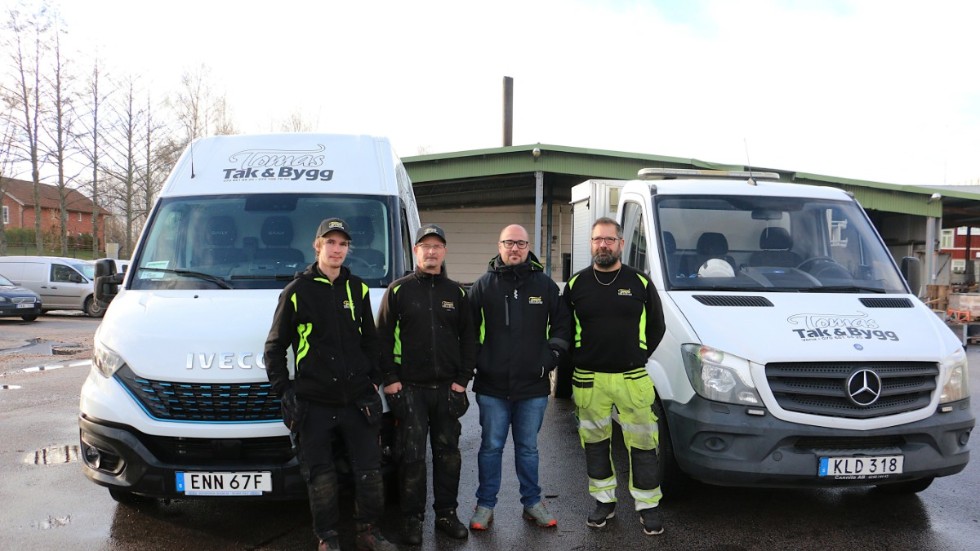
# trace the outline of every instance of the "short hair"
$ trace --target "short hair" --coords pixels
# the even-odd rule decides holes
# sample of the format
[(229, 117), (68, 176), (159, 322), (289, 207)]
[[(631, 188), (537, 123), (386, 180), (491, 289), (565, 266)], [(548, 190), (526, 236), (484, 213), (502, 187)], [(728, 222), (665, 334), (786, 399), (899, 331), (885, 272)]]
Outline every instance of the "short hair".
[(592, 224), (592, 229), (599, 225), (611, 225), (615, 227), (618, 239), (623, 237), (623, 229), (621, 225), (615, 220), (609, 217), (601, 217)]

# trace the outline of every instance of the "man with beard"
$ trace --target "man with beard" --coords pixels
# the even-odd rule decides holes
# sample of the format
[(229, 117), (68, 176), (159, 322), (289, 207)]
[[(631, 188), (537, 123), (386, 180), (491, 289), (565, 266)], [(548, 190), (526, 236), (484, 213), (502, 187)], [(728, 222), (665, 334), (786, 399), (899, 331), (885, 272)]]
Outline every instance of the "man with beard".
[(623, 242), (621, 225), (609, 218), (600, 218), (592, 225), (591, 242), (593, 265), (570, 277), (562, 297), (572, 313), (573, 327), (572, 363), (574, 367), (572, 387), (579, 425), (578, 432), (585, 452), (590, 494), (596, 499), (596, 508), (586, 521), (589, 527), (602, 529), (615, 514), (617, 480), (611, 458), (612, 408), (616, 407), (630, 461), (629, 488), (645, 534), (654, 535), (664, 532), (658, 506), (661, 496), (657, 448), (659, 443), (657, 418), (652, 409), (655, 398), (654, 386), (646, 370), (646, 363), (666, 332), (660, 299), (649, 276), (621, 263)]

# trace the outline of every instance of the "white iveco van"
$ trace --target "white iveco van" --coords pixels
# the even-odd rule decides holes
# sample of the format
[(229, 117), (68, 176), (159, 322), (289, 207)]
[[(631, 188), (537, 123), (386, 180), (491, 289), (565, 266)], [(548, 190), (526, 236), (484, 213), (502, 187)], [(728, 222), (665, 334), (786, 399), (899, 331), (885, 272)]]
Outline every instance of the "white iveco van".
[(263, 496), (269, 498), (303, 498), (306, 492), (286, 429), (281, 421), (279, 399), (271, 394), (263, 363), (264, 344), (281, 289), (316, 259), (312, 245), (319, 222), (326, 217), (343, 217), (353, 229), (348, 267), (369, 284), (375, 310), (388, 283), (412, 268), (411, 242), (419, 220), (410, 180), (386, 139), (363, 136), (285, 134), (258, 136), (224, 136), (197, 140), (184, 153), (166, 182), (148, 220), (126, 273), (118, 275), (108, 259), (98, 265), (100, 296), (117, 292), (96, 334), (92, 369), (81, 392), (79, 424), (85, 474), (121, 501), (140, 496), (175, 498), (190, 496)]

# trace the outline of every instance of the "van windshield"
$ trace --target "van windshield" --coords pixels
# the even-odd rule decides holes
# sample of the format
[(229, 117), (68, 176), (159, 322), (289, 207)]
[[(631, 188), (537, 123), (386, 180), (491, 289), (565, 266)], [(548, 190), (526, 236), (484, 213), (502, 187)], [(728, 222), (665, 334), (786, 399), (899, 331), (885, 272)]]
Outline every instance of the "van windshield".
[(656, 197), (655, 202), (664, 267), (670, 289), (807, 292), (907, 293), (906, 286), (895, 266), (890, 253), (883, 245), (861, 208), (854, 202), (791, 197), (720, 196), (684, 196), (668, 195)]
[(316, 260), (313, 243), (317, 227), (323, 218), (342, 217), (351, 229), (351, 245), (345, 265), (372, 287), (385, 287), (396, 275), (392, 260), (394, 248), (392, 234), (391, 212), (395, 210), (390, 197), (310, 194), (236, 195), (175, 197), (161, 199), (150, 222), (151, 226), (133, 260), (134, 269), (130, 284), (133, 289), (184, 289), (281, 288)]

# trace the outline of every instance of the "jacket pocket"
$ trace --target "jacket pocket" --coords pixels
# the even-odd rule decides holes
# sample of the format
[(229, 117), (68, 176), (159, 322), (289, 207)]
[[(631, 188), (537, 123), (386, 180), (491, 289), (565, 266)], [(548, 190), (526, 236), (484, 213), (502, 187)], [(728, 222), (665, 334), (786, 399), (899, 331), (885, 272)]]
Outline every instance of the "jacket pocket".
[(594, 386), (594, 373), (581, 370), (577, 368), (573, 370), (572, 381), (572, 393), (573, 401), (577, 408), (583, 409), (588, 408), (591, 404)]

